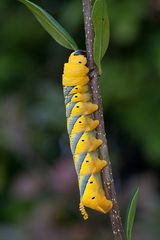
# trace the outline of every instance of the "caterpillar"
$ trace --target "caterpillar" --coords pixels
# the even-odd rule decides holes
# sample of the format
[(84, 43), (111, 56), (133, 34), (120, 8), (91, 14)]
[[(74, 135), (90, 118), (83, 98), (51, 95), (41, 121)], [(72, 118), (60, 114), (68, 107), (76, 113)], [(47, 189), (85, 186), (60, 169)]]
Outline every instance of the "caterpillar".
[(66, 108), (67, 128), (70, 140), (70, 145), (71, 151), (73, 155), (74, 163), (76, 171), (78, 177), (80, 196), (80, 202), (79, 207), (82, 215), (85, 220), (89, 217), (85, 209), (87, 207), (102, 213), (107, 213), (112, 207), (112, 201), (108, 200), (105, 195), (102, 185), (101, 177), (100, 172), (106, 165), (106, 161), (99, 159), (98, 154), (98, 148), (103, 144), (102, 140), (96, 138), (95, 128), (99, 125), (99, 121), (92, 119), (92, 115), (98, 108), (97, 104), (92, 103), (92, 99), (89, 86), (89, 82), (90, 80), (88, 76), (89, 70), (87, 66), (87, 60), (85, 51), (77, 50), (70, 55), (68, 62), (64, 64), (64, 69), (62, 78), (64, 95)]

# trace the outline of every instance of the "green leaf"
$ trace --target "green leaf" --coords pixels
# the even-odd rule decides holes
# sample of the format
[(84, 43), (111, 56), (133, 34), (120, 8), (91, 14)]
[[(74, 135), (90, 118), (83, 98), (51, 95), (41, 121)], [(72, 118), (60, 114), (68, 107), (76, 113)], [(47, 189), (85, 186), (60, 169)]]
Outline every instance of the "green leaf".
[(33, 3), (27, 0), (17, 0), (19, 1), (25, 5), (33, 14), (43, 27), (52, 37), (56, 41), (61, 45), (66, 48), (74, 50), (77, 50), (78, 48), (75, 42), (67, 31), (53, 18), (50, 14), (40, 7)]
[(94, 3), (92, 11), (92, 18), (94, 29), (95, 36), (94, 39), (94, 60), (99, 70), (100, 75), (101, 73), (101, 61), (108, 47), (109, 41), (109, 21), (108, 17), (106, 0), (96, 0)]
[(137, 205), (138, 198), (139, 194), (139, 188), (137, 188), (137, 189), (133, 195), (133, 196), (130, 203), (127, 216), (126, 227), (126, 236), (127, 240), (131, 240), (132, 230), (135, 216)]

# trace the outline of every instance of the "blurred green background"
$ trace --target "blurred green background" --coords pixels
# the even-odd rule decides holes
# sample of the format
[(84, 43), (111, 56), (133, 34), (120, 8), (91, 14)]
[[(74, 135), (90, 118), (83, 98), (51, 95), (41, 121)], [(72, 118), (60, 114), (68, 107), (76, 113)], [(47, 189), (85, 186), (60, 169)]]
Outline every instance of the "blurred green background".
[[(73, 166), (66, 129), (65, 111), (61, 81), (63, 66), (71, 52), (62, 48), (45, 32), (25, 7), (16, 0), (0, 0), (0, 137), (0, 240), (49, 240), (53, 239), (64, 240), (98, 240), (113, 240), (108, 217), (89, 210), (90, 220), (84, 223), (78, 209), (79, 197), (76, 175)], [(160, 184), (159, 180), (160, 158), (160, 10), (160, 2), (156, 0), (125, 0), (121, 1), (115, 0), (108, 0), (108, 5), (111, 27), (111, 38), (109, 48), (103, 63), (103, 75), (101, 83), (106, 129), (109, 144), (110, 154), (114, 171), (117, 192), (121, 207), (121, 212), (124, 220), (129, 200), (136, 187), (140, 186), (140, 196), (134, 229), (133, 240), (158, 240), (160, 235)], [(82, 8), (80, 0), (53, 0), (40, 1), (35, 1), (51, 13), (73, 36), (81, 49), (85, 49), (84, 38)]]

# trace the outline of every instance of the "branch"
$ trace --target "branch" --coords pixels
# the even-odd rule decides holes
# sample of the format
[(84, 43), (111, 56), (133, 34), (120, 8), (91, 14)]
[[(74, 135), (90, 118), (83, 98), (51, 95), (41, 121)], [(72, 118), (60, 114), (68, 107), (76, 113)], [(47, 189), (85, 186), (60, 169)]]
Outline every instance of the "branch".
[(101, 98), (99, 83), (100, 81), (100, 77), (97, 69), (94, 63), (93, 56), (93, 45), (94, 35), (91, 17), (92, 5), (92, 0), (82, 0), (83, 4), (84, 23), (85, 27), (86, 41), (86, 45), (88, 62), (88, 66), (91, 71), (90, 72), (90, 82), (93, 99), (93, 102), (99, 106), (98, 111), (96, 111), (94, 115), (95, 119), (99, 120), (100, 124), (97, 128), (97, 138), (100, 138), (103, 142), (103, 146), (99, 149), (99, 153), (102, 160), (103, 159), (107, 161), (107, 166), (102, 172), (102, 180), (104, 185), (104, 189), (107, 197), (108, 198), (112, 200), (113, 206), (112, 210), (110, 212), (110, 216), (114, 238), (116, 240), (124, 240), (124, 232), (120, 215), (119, 207), (116, 195), (112, 173), (112, 169), (111, 164), (109, 157), (107, 142), (105, 131), (103, 115), (102, 99)]

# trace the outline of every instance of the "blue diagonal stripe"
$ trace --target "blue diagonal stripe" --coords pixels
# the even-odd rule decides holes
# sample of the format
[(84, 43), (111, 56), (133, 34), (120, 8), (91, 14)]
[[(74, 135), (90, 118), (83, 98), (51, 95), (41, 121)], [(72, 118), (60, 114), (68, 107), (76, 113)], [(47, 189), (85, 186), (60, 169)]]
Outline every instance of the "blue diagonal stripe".
[(79, 118), (81, 116), (74, 116), (76, 117), (71, 117), (68, 128), (68, 134), (70, 135), (74, 126), (76, 122)]
[(67, 96), (65, 100), (65, 104), (68, 104), (71, 100), (73, 96), (73, 95), (74, 94), (68, 96), (68, 98)]
[(75, 86), (71, 86), (69, 87), (65, 87), (64, 90), (64, 96), (66, 97), (71, 91), (74, 87)]
[(88, 153), (83, 153), (79, 155), (78, 160), (76, 164), (76, 171), (78, 175), (79, 175), (81, 168), (82, 165), (85, 158), (87, 154)]
[(72, 110), (74, 107), (76, 103), (70, 103), (66, 110), (66, 116), (67, 118), (71, 116), (70, 115), (72, 111)]
[(90, 174), (85, 176), (84, 177), (82, 181), (82, 183), (80, 189), (80, 198), (82, 198), (87, 184), (89, 179), (91, 175)]
[(79, 132), (81, 133), (76, 133), (74, 136), (74, 138), (71, 145), (72, 154), (76, 153), (75, 152), (76, 147), (78, 142), (82, 136), (83, 134), (83, 132)]

